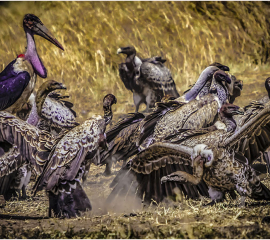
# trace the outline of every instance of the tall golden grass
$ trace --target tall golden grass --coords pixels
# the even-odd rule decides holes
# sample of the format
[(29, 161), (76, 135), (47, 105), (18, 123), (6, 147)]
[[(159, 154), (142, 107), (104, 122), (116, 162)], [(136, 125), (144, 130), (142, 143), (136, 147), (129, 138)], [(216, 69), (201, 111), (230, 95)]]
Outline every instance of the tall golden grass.
[[(132, 93), (126, 90), (118, 75), (118, 64), (124, 60), (124, 56), (116, 55), (117, 48), (133, 44), (136, 48), (139, 56), (144, 58), (159, 55), (167, 59), (166, 65), (170, 68), (179, 92), (182, 93), (190, 84), (194, 83), (201, 71), (209, 64), (215, 61), (228, 65), (231, 69), (231, 73), (244, 81), (244, 89), (241, 103), (260, 96), (264, 90), (263, 83), (270, 72), (268, 55), (270, 43), (269, 38), (269, 27), (270, 5), (266, 2), (11, 2), (0, 5), (0, 42), (1, 70), (20, 53), (25, 51), (26, 41), (22, 25), (23, 16), (27, 13), (32, 13), (38, 16), (51, 31), (65, 48), (64, 53), (47, 41), (37, 36), (36, 40), (38, 52), (48, 71), (48, 79), (54, 79), (65, 83), (79, 117), (80, 122), (94, 113), (102, 113), (102, 99), (105, 94), (112, 93), (116, 95), (119, 103), (114, 108), (117, 113), (124, 113), (134, 111)], [(38, 85), (43, 82), (42, 78), (38, 80)]]

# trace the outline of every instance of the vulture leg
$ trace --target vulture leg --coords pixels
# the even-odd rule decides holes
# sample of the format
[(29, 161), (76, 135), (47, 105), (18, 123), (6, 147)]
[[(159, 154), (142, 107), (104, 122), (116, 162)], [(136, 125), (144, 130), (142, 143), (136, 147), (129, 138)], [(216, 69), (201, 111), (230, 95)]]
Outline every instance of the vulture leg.
[(144, 102), (145, 102), (145, 97), (142, 95), (135, 92), (133, 92), (133, 98), (136, 109), (135, 110), (136, 114), (138, 112), (140, 104)]
[(211, 202), (203, 206), (212, 206), (217, 203), (219, 202), (223, 202), (224, 200), (224, 194), (220, 191), (211, 187), (209, 187), (209, 195), (212, 200)]
[(105, 170), (103, 174), (104, 176), (108, 176), (111, 175), (111, 170), (113, 161), (111, 160), (112, 161), (107, 161)]

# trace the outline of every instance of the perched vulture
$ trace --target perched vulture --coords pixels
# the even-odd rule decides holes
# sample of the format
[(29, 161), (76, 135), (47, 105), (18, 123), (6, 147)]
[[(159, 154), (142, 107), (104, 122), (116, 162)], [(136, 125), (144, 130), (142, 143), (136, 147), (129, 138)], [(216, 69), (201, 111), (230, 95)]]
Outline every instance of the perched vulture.
[(127, 47), (123, 47), (118, 49), (117, 54), (121, 53), (127, 55), (125, 63), (119, 64), (119, 73), (120, 77), (124, 84), (127, 89), (133, 91), (133, 98), (136, 110), (134, 111), (138, 112), (139, 106), (143, 103), (145, 103), (147, 107), (146, 110), (147, 111), (154, 107), (155, 103), (161, 100), (165, 95), (169, 95), (176, 98), (180, 96), (176, 89), (175, 83), (171, 75), (171, 71), (162, 64), (166, 61), (159, 57), (155, 57), (141, 60), (140, 58), (136, 56), (136, 50), (132, 45)]

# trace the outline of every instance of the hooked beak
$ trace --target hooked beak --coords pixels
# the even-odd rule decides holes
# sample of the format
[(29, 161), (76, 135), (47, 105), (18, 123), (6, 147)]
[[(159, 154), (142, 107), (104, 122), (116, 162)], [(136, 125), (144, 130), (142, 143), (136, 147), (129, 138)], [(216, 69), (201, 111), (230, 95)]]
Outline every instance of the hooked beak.
[(65, 85), (61, 83), (59, 83), (59, 88), (57, 89), (65, 89), (66, 90), (67, 89)]
[(35, 34), (40, 36), (44, 38), (52, 43), (59, 48), (64, 51), (64, 48), (63, 47), (57, 40), (53, 35), (45, 26), (46, 25), (43, 25), (39, 23), (37, 23), (34, 28), (34, 30), (33, 28)]
[(120, 47), (117, 51), (117, 55), (118, 54), (122, 53), (122, 49)]
[(239, 80), (239, 84), (238, 82), (236, 86), (241, 90), (243, 90), (243, 81), (241, 80)]

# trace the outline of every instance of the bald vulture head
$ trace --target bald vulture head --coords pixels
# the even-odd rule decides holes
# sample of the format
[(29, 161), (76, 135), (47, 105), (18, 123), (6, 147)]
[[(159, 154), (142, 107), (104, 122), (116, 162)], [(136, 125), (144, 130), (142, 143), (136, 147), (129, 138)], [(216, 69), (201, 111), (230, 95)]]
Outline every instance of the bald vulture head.
[(270, 97), (270, 77), (268, 77), (265, 82), (265, 87), (268, 93), (269, 99)]
[(113, 115), (111, 108), (112, 105), (117, 103), (117, 101), (116, 97), (112, 94), (108, 94), (104, 97), (103, 102), (104, 117), (106, 125), (110, 123), (111, 120)]
[(208, 66), (215, 66), (224, 71), (230, 71), (229, 67), (220, 63), (216, 62), (213, 63)]

